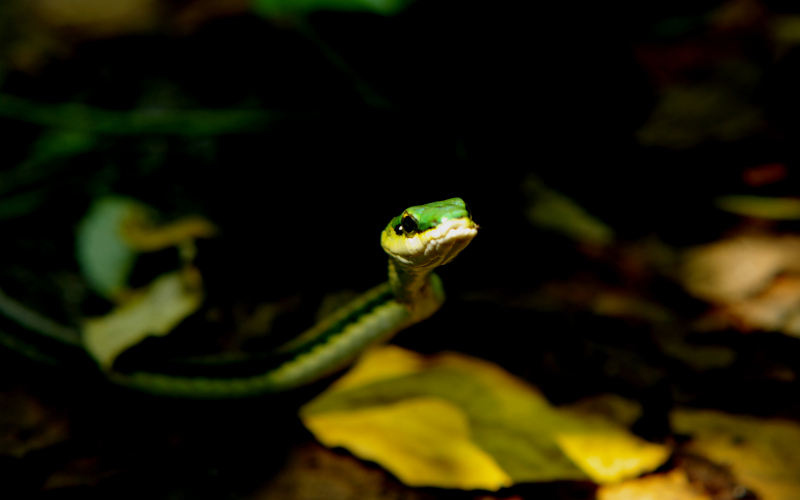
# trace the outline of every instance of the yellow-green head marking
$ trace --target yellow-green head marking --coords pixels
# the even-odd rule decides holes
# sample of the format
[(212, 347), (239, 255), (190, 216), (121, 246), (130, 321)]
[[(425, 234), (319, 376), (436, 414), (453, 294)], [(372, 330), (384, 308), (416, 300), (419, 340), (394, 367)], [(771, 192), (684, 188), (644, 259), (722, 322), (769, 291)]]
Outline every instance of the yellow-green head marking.
[[(478, 225), (474, 223), (466, 203), (460, 197), (408, 208), (403, 213), (392, 219), (383, 232), (381, 238), (382, 246), (390, 258), (390, 282), (398, 301), (409, 304), (417, 302), (420, 294), (428, 293), (428, 277), (435, 268), (451, 261), (467, 246), (477, 233)], [(444, 295), (440, 290), (433, 290), (434, 294)]]

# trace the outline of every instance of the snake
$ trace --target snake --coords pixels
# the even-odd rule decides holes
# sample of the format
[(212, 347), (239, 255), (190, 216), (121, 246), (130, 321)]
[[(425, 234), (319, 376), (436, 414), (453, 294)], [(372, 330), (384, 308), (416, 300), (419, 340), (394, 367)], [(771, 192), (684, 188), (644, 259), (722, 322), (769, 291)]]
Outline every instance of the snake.
[(167, 371), (161, 367), (139, 367), (124, 371), (115, 368), (106, 372), (106, 376), (113, 382), (126, 387), (162, 396), (181, 398), (206, 399), (244, 398), (288, 390), (312, 383), (348, 367), (367, 347), (387, 341), (400, 331), (428, 318), (442, 307), (445, 297), (442, 281), (433, 270), (452, 261), (475, 237), (479, 227), (473, 220), (468, 206), (460, 197), (407, 208), (391, 220), (381, 233), (381, 246), (388, 256), (388, 280), (356, 297), (304, 332), (263, 355), (249, 355), (244, 359), (235, 359), (228, 363), (172, 363)]

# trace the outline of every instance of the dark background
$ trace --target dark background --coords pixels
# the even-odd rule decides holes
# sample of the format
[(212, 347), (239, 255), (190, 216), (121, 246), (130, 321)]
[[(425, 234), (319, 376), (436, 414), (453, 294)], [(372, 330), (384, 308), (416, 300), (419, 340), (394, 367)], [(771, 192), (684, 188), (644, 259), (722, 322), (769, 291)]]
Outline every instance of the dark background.
[[(662, 440), (667, 434), (665, 411), (676, 401), (766, 415), (800, 416), (796, 384), (761, 380), (744, 360), (727, 372), (698, 373), (667, 360), (650, 341), (650, 325), (601, 318), (580, 310), (551, 312), (507, 306), (513, 299), (550, 281), (581, 276), (642, 294), (690, 318), (706, 306), (684, 294), (673, 281), (654, 272), (638, 278), (626, 274), (615, 251), (592, 253), (565, 237), (534, 227), (524, 216), (529, 201), (519, 186), (532, 172), (614, 228), (621, 244), (654, 235), (675, 248), (716, 240), (740, 220), (713, 207), (711, 200), (721, 194), (793, 195), (797, 192), (798, 50), (779, 50), (768, 21), (791, 10), (781, 2), (739, 2), (758, 7), (732, 27), (720, 28), (713, 20), (721, 2), (652, 2), (636, 7), (592, 3), (464, 2), (419, 0), (397, 15), (322, 11), (303, 16), (258, 16), (245, 7), (223, 15), (210, 8), (204, 20), (186, 29), (180, 15), (201, 2), (166, 2), (153, 27), (96, 36), (79, 27), (48, 25), (14, 1), (2, 8), (4, 61), (0, 92), (45, 108), (73, 103), (114, 111), (257, 110), (260, 120), (220, 132), (196, 133), (181, 128), (101, 129), (73, 115), (0, 109), (3, 152), (0, 174), (13, 172), (36, 155), (36, 141), (51, 130), (77, 130), (91, 139), (91, 147), (34, 164), (32, 181), (9, 182), (0, 197), (9, 207), (2, 220), (0, 286), (10, 295), (64, 324), (111, 307), (83, 287), (73, 252), (75, 227), (93, 199), (110, 192), (130, 196), (156, 207), (167, 219), (201, 213), (221, 228), (220, 238), (200, 242), (198, 261), (210, 303), (225, 308), (276, 300), (302, 293), (301, 308), (275, 326), (289, 332), (308, 327), (323, 294), (345, 288), (363, 290), (385, 279), (385, 258), (378, 245), (379, 231), (405, 207), (457, 196), (466, 200), (482, 230), (468, 250), (442, 272), (450, 301), (434, 318), (399, 335), (396, 342), (423, 352), (457, 350), (490, 359), (537, 384), (556, 403), (610, 390), (642, 401), (648, 412), (636, 430), (646, 437)], [(5, 394), (33, 394), (72, 423), (72, 440), (0, 463), (9, 484), (34, 493), (51, 473), (82, 457), (93, 460), (85, 481), (39, 493), (48, 497), (88, 497), (235, 498), (245, 495), (280, 467), (289, 445), (308, 439), (293, 416), (298, 404), (325, 385), (272, 399), (208, 404), (166, 401), (130, 393), (106, 384), (89, 359), (65, 350), (63, 367), (44, 367), (8, 349), (0, 359)], [(702, 134), (686, 148), (641, 143), (635, 134), (648, 120), (666, 89), (711, 81), (762, 113), (760, 124), (731, 139)], [(767, 333), (755, 340), (732, 332), (718, 342), (796, 365), (794, 340)], [(742, 170), (769, 163), (782, 163), (789, 172), (779, 183), (754, 188), (742, 182)], [(757, 80), (745, 90), (719, 76), (718, 67), (732, 60), (757, 69)], [(143, 276), (174, 265), (176, 256), (165, 252), (139, 264)], [(565, 486), (552, 497), (584, 498), (583, 487)], [(609, 358), (636, 359), (613, 373), (602, 371)], [(34, 45), (25, 34), (32, 25), (50, 42)], [(22, 45), (35, 55), (26, 66), (13, 57)], [(653, 367), (661, 376), (650, 379), (638, 372)], [(780, 230), (796, 230), (789, 221)]]

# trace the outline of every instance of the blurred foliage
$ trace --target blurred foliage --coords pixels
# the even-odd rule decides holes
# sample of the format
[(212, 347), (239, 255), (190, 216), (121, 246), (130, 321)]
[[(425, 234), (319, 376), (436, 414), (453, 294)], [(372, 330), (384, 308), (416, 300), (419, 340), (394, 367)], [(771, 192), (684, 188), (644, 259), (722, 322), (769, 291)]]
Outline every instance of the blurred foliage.
[(778, 198), (764, 197), (749, 195), (729, 195), (727, 196), (719, 197), (715, 200), (715, 204), (720, 208), (729, 212), (744, 216), (768, 219), (787, 220), (800, 219), (800, 199), (790, 198)]
[(751, 136), (765, 125), (761, 109), (748, 102), (753, 91), (760, 79), (759, 68), (742, 62), (721, 62), (707, 81), (693, 84), (673, 84), (664, 89), (655, 108), (645, 124), (636, 133), (638, 141), (645, 146), (658, 146), (677, 149), (689, 148), (710, 141), (730, 142)]
[[(657, 2), (637, 6), (365, 0), (120, 0), (0, 1), (0, 124), (4, 145), (0, 189), (4, 265), (0, 267), (0, 343), (23, 356), (0, 351), (0, 496), (20, 485), (32, 497), (44, 488), (69, 497), (94, 492), (153, 498), (434, 498), (765, 499), (798, 499), (796, 443), (800, 404), (800, 271), (797, 258), (800, 15), (792, 5), (750, 0), (687, 4)], [(293, 413), (323, 388), (263, 400), (207, 405), (150, 399), (108, 387), (92, 362), (108, 367), (122, 350), (158, 334), (148, 345), (173, 353), (236, 351), (244, 356), (267, 349), (264, 332), (286, 340), (386, 276), (376, 236), (388, 216), (407, 206), (453, 196), (467, 198), (482, 230), (469, 252), (441, 272), (450, 297), (442, 312), (398, 337), (396, 342), (422, 353), (366, 359), (300, 412), (320, 441), (344, 448), (391, 471), (312, 444)], [(86, 230), (107, 194), (134, 204), (130, 225), (108, 214), (93, 243)], [(67, 364), (78, 328), (81, 324), (93, 357)], [(396, 480), (435, 486), (411, 491)], [(427, 355), (447, 348), (473, 355)], [(495, 495), (454, 488), (500, 489)]]
[(613, 243), (614, 234), (613, 229), (587, 212), (574, 201), (546, 185), (534, 175), (528, 175), (522, 183), (522, 190), (530, 198), (530, 205), (526, 212), (529, 219), (535, 225), (562, 233), (579, 242), (591, 245), (604, 246)]
[(182, 250), (183, 264), (191, 263), (196, 252), (193, 241), (198, 238), (211, 238), (218, 230), (207, 220), (198, 216), (188, 216), (162, 224), (156, 223), (157, 212), (150, 207), (133, 199), (117, 196), (106, 196), (95, 201), (81, 221), (76, 234), (76, 257), (84, 277), (90, 286), (106, 298), (119, 301), (124, 299), (124, 295), (129, 288), (128, 280), (138, 254), (163, 250), (175, 246)]
[[(280, 114), (264, 110), (171, 110), (159, 109), (118, 112), (86, 106), (78, 103), (72, 103), (56, 105), (46, 105), (7, 95), (0, 95), (0, 116), (22, 120), (46, 126), (69, 130), (73, 134), (79, 133), (124, 134), (171, 134), (194, 135), (215, 135), (260, 130), (281, 116)], [(49, 149), (54, 154), (66, 154), (73, 150), (77, 154), (77, 144), (66, 142), (42, 145), (45, 151), (37, 151), (36, 156), (47, 155)], [(59, 150), (51, 149), (58, 146)]]
[(677, 409), (669, 416), (675, 432), (693, 437), (688, 446), (689, 450), (707, 457), (715, 462), (726, 464), (744, 486), (758, 493), (760, 500), (790, 500), (797, 497), (800, 487), (800, 457), (798, 444), (800, 440), (800, 423), (778, 419), (766, 419), (740, 415), (733, 415), (711, 410)]
[(412, 2), (410, 0), (254, 0), (253, 5), (254, 10), (260, 14), (269, 17), (281, 17), (309, 13), (317, 10), (362, 11), (388, 15), (396, 14)]

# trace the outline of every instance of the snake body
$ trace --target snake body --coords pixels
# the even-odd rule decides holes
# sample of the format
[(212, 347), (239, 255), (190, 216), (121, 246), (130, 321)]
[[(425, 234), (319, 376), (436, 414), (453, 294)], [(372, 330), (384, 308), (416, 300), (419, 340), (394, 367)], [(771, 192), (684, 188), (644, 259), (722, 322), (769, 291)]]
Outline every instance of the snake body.
[(389, 279), (356, 298), (310, 329), (264, 356), (253, 357), (246, 362), (251, 366), (248, 374), (231, 377), (216, 374), (213, 367), (196, 366), (191, 375), (143, 370), (124, 372), (111, 370), (107, 375), (113, 381), (124, 386), (164, 396), (206, 399), (237, 398), (287, 390), (312, 382), (341, 369), (353, 361), (357, 355), (370, 345), (387, 340), (400, 331), (429, 317), (441, 307), (445, 297), (441, 280), (433, 271), (439, 266), (452, 261), (470, 242), (477, 233), (478, 226), (473, 221), (466, 203), (460, 197), (408, 208), (391, 220), (381, 234), (382, 247), (389, 257)]

